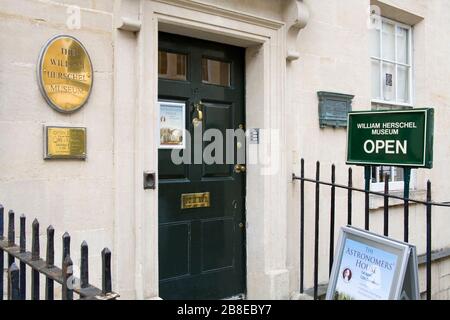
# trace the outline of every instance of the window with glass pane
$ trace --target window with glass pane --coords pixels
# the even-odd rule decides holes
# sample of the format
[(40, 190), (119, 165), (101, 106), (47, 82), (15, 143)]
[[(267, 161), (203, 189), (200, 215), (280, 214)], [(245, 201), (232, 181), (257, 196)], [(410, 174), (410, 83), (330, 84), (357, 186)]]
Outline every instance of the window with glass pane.
[(174, 53), (163, 51), (158, 51), (158, 76), (161, 78), (173, 80), (187, 80), (187, 56), (184, 54)]
[(411, 27), (399, 23), (382, 17), (382, 23), (376, 28), (371, 29), (370, 39), (372, 90), (372, 98), (375, 102), (396, 105), (404, 105), (408, 106), (412, 104), (411, 79), (412, 70), (411, 57)]
[(202, 81), (207, 84), (211, 84), (223, 86), (231, 86), (230, 79), (231, 63), (206, 58), (202, 58)]
[(380, 166), (378, 167), (372, 167), (372, 183), (384, 183), (385, 181), (385, 176), (387, 176), (388, 181), (391, 182), (402, 182), (403, 180), (403, 170), (404, 169), (395, 167), (387, 166)]
[[(385, 177), (386, 175), (389, 182), (389, 190), (402, 190), (404, 183), (404, 172), (403, 168), (387, 166), (373, 166), (371, 170), (371, 189), (374, 191), (379, 191), (384, 190)], [(414, 184), (411, 184), (412, 189)]]

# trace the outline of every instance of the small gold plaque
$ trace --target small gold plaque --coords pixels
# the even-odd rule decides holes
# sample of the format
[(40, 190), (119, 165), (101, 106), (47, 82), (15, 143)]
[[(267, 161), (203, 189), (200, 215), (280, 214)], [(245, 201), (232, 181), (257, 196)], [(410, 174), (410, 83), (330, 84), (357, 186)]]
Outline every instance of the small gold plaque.
[(41, 92), (49, 105), (56, 110), (60, 112), (67, 113), (74, 112), (83, 106), (87, 101), (91, 92), (93, 81), (93, 67), (89, 56), (85, 48), (78, 40), (71, 36), (60, 35), (49, 40), (42, 50), (39, 58), (38, 77)]
[(46, 146), (45, 151), (45, 159), (86, 159), (86, 128), (62, 127), (45, 127)]
[(203, 193), (181, 194), (181, 209), (202, 208), (210, 207), (210, 195), (211, 194), (208, 192)]

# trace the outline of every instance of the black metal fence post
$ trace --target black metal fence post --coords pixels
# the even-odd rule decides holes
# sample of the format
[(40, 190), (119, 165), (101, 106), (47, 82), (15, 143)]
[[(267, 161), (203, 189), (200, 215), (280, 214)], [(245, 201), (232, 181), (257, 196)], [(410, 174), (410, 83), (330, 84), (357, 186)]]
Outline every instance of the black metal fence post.
[(301, 159), (301, 170), (300, 193), (300, 293), (304, 293), (304, 191), (305, 193), (304, 187), (305, 183), (303, 179), (304, 179), (304, 159)]
[[(37, 219), (34, 219), (32, 226), (32, 260), (36, 261), (40, 259), (40, 254), (39, 231), (39, 223)], [(31, 275), (31, 300), (40, 300), (40, 275), (38, 271), (33, 268)]]
[(431, 199), (432, 201), (431, 192), (431, 183), (429, 180), (427, 183), (427, 194), (426, 217), (426, 286), (427, 300), (431, 300), (431, 284), (432, 286), (431, 279), (432, 257), (432, 215), (431, 217), (432, 208)]
[(20, 291), (19, 284), (20, 278), (19, 269), (15, 263), (14, 263), (9, 267), (8, 272), (8, 284), (9, 282), (8, 295), (10, 299), (11, 300), (20, 300)]
[(104, 248), (101, 253), (102, 257), (102, 293), (105, 294), (112, 292), (112, 288), (111, 267), (111, 252), (108, 248)]
[(370, 188), (371, 172), (371, 168), (370, 166), (366, 166), (364, 167), (365, 171), (365, 219), (365, 230), (369, 230), (370, 228), (370, 220), (369, 209), (370, 211), (369, 204), (369, 199), (370, 193), (369, 195)]
[[(13, 210), (9, 210), (8, 215), (8, 244), (9, 246), (13, 246), (15, 242), (15, 223), (14, 218), (15, 220), (15, 215)], [(15, 261), (14, 256), (10, 254), (8, 254), (8, 269), (10, 268)], [(10, 277), (9, 276), (7, 280), (8, 284), (9, 289), (11, 285), (10, 281)], [(9, 290), (8, 293), (8, 299), (11, 299), (11, 290)]]
[(347, 223), (348, 225), (352, 225), (352, 192), (353, 182), (352, 173), (352, 169), (351, 166), (348, 170), (348, 206), (347, 219)]
[[(25, 253), (26, 251), (26, 219), (25, 215), (22, 214), (20, 217), (20, 253)], [(20, 298), (23, 300), (27, 299), (26, 298), (26, 264), (22, 261), (20, 261)]]
[(389, 177), (387, 173), (385, 173), (384, 178), (384, 236), (388, 236), (389, 232)]
[[(48, 268), (53, 267), (54, 265), (54, 229), (51, 225), (47, 229), (47, 238), (46, 259), (46, 264)], [(45, 299), (48, 300), (54, 300), (54, 281), (48, 277), (46, 277), (45, 295)]]
[(404, 199), (405, 197), (404, 204), (404, 242), (409, 242), (409, 196), (410, 186), (411, 168), (407, 167), (403, 167), (404, 173)]
[(333, 264), (334, 250), (334, 240), (335, 218), (335, 193), (336, 189), (335, 184), (336, 177), (335, 172), (335, 166), (333, 163), (332, 167), (331, 178), (332, 184), (331, 189), (330, 220), (330, 238), (329, 259), (329, 274), (331, 274)]
[(89, 284), (88, 260), (88, 246), (85, 240), (81, 245), (81, 253), (80, 274), (80, 282), (81, 288), (86, 288)]
[[(15, 223), (14, 218), (15, 220), (15, 214), (13, 210), (10, 210), (8, 214), (9, 218), (8, 223), (8, 242), (9, 246), (13, 246), (15, 243)], [(14, 256), (10, 254), (8, 254), (8, 267), (10, 267), (15, 261)]]
[(320, 201), (320, 162), (316, 162), (316, 176), (315, 199), (315, 235), (314, 258), (314, 300), (318, 300), (318, 275), (319, 253), (319, 221), (320, 207), (319, 209)]
[(62, 237), (62, 246), (63, 250), (62, 255), (62, 264), (63, 266), (66, 257), (69, 256), (70, 256), (70, 238), (71, 240), (69, 233), (65, 232)]
[(73, 274), (73, 263), (69, 255), (67, 256), (66, 256), (63, 263), (62, 272), (62, 300), (73, 300), (73, 280), (72, 282)]

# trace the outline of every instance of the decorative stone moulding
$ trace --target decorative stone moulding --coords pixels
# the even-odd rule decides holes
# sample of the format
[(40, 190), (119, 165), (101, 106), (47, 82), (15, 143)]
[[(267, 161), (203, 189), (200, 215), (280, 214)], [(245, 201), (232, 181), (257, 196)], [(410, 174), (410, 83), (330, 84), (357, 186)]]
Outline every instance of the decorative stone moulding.
[(354, 96), (352, 95), (336, 93), (320, 91), (318, 92), (319, 104), (319, 123), (321, 128), (328, 126), (336, 128), (340, 127), (345, 128), (347, 127), (347, 117), (348, 113), (352, 108), (351, 106)]
[(131, 32), (139, 32), (141, 28), (141, 21), (128, 18), (124, 17), (122, 17), (121, 19), (120, 17), (117, 27), (118, 29)]
[(300, 55), (296, 48), (297, 38), (300, 30), (307, 26), (310, 14), (307, 5), (303, 1), (299, 0), (289, 0), (284, 12), (284, 18), (286, 25), (286, 36), (287, 48), (286, 59), (289, 61), (297, 60)]

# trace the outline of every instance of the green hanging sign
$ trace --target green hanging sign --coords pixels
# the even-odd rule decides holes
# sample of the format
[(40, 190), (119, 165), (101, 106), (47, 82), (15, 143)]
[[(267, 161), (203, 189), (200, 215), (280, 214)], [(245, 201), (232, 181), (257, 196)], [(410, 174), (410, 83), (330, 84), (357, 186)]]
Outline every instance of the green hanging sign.
[(434, 119), (434, 109), (428, 108), (426, 109), (419, 109), (384, 111), (371, 111), (349, 112), (348, 117), (347, 158), (347, 164), (362, 165), (389, 165), (403, 167), (428, 168), (432, 168), (433, 164), (433, 141)]

